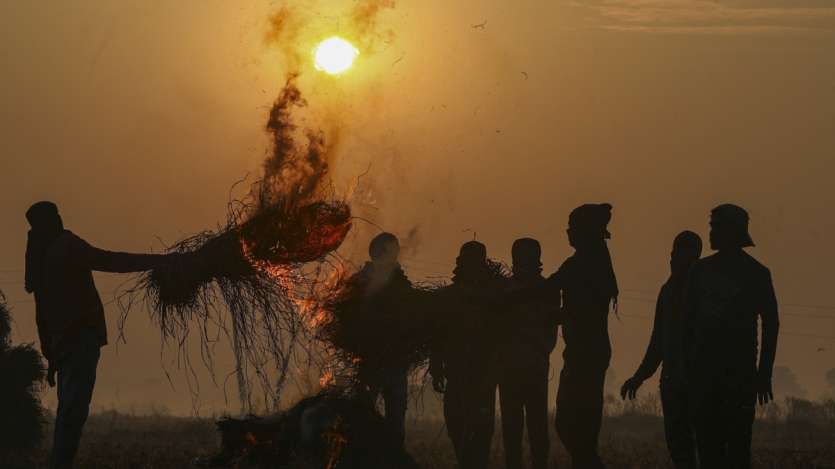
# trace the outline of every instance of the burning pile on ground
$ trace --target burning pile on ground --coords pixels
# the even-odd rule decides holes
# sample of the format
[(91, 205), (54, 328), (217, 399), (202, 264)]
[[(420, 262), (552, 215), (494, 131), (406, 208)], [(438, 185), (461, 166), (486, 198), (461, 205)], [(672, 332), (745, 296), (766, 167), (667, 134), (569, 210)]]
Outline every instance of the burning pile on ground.
[(322, 469), (417, 469), (417, 465), (386, 429), (383, 419), (375, 410), (367, 406), (358, 405), (356, 401), (342, 394), (324, 392), (315, 396), (304, 399), (285, 412), (262, 418), (252, 416), (244, 419), (223, 419), (217, 423), (222, 439), (222, 448), (219, 454), (202, 464), (206, 466), (263, 469)]

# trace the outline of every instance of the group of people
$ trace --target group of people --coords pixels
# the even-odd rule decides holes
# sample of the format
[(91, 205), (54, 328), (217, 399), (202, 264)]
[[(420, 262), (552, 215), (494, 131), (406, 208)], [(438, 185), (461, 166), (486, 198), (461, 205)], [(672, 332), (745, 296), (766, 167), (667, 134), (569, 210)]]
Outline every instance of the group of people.
[[(597, 449), (604, 407), (604, 383), (612, 352), (608, 332), (608, 315), (617, 309), (618, 286), (607, 244), (612, 207), (608, 204), (587, 204), (572, 210), (568, 222), (568, 242), (575, 251), (552, 276), (542, 276), (541, 243), (529, 237), (516, 240), (512, 247), (512, 270), (509, 275), (488, 257), (486, 246), (474, 240), (461, 245), (451, 284), (444, 288), (449, 319), (432, 345), (429, 369), (435, 391), (443, 394), (445, 424), (461, 469), (480, 469), (488, 466), (494, 428), (496, 395), (498, 390), (507, 469), (522, 468), (522, 428), (527, 427), (533, 469), (546, 469), (549, 463), (548, 408), (548, 378), (551, 356), (561, 329), (565, 345), (557, 395), (555, 422), (557, 433), (577, 469), (604, 468)], [(634, 375), (622, 384), (621, 397), (634, 399), (640, 386), (663, 364), (660, 385), (668, 449), (676, 468), (750, 468), (751, 431), (757, 402), (764, 405), (773, 399), (771, 380), (779, 326), (777, 304), (769, 270), (743, 250), (754, 245), (748, 230), (749, 216), (743, 208), (727, 203), (712, 210), (710, 220), (710, 246), (717, 253), (701, 259), (702, 238), (688, 230), (675, 237), (670, 258), (671, 274), (659, 292), (651, 338), (644, 358)], [(392, 432), (403, 442), (407, 397), (406, 369), (369, 385), (373, 399), (383, 393), (386, 418)], [(371, 260), (361, 272), (393, 272), (399, 289), (409, 284), (398, 260), (399, 248), (396, 236), (386, 232), (371, 241)], [(387, 275), (381, 275), (369, 289), (369, 301), (387, 291)], [(758, 320), (761, 325), (761, 342), (758, 338)]]
[[(496, 391), (499, 395), (507, 468), (522, 468), (522, 433), (527, 425), (533, 468), (548, 468), (549, 442), (547, 417), (549, 360), (560, 328), (565, 342), (556, 407), (556, 430), (577, 469), (604, 467), (597, 452), (604, 402), (604, 383), (612, 352), (607, 327), (610, 312), (617, 309), (618, 287), (607, 243), (611, 204), (586, 204), (572, 211), (568, 220), (568, 241), (575, 251), (551, 276), (543, 277), (540, 242), (526, 237), (512, 243), (512, 273), (488, 258), (486, 245), (473, 240), (461, 246), (451, 282), (442, 292), (450, 306), (447, 326), (432, 342), (429, 369), (435, 390), (443, 394), (445, 424), (461, 469), (478, 469), (487, 467), (494, 428)], [(702, 242), (696, 233), (684, 231), (673, 240), (670, 276), (659, 294), (651, 340), (637, 372), (621, 387), (624, 398), (634, 398), (640, 386), (662, 365), (661, 392), (668, 448), (677, 468), (750, 468), (750, 444), (755, 405), (772, 400), (771, 379), (779, 326), (776, 300), (769, 270), (743, 250), (754, 244), (748, 232), (748, 214), (738, 206), (725, 204), (710, 212), (710, 246), (716, 253), (701, 260)], [(26, 255), (26, 290), (34, 295), (42, 352), (49, 362), (48, 381), (59, 388), (51, 467), (71, 468), (94, 389), (100, 347), (107, 343), (104, 311), (91, 271), (124, 272), (145, 271), (172, 261), (174, 255), (119, 254), (95, 248), (65, 228), (55, 203), (39, 201), (25, 213), (30, 226)], [(357, 274), (368, 291), (369, 307), (375, 307), (375, 296), (412, 286), (399, 263), (399, 245), (396, 236), (385, 232), (371, 241), (370, 262)], [(385, 419), (398, 443), (404, 442), (408, 386), (406, 367), (383, 375), (371, 372), (366, 387), (371, 402), (381, 393), (385, 401)], [(762, 332), (758, 342), (758, 319)]]

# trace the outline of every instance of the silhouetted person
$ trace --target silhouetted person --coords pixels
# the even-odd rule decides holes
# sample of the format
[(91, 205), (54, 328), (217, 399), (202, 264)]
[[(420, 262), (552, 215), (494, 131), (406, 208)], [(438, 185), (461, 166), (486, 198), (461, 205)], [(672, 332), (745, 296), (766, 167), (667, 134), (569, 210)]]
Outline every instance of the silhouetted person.
[(463, 469), (482, 469), (487, 466), (494, 427), (496, 391), (498, 380), (495, 363), (499, 335), (497, 299), (506, 286), (499, 270), (487, 258), (486, 247), (481, 243), (472, 241), (464, 244), (457, 259), (452, 284), (442, 292), (451, 316), (445, 334), (433, 348), (430, 363), (430, 370), (435, 390), (444, 393), (444, 415), (448, 433), (454, 447), (459, 467)]
[[(522, 469), (522, 446), (523, 424), (527, 423), (533, 469), (547, 469), (549, 450), (548, 421), (548, 380), (550, 355), (556, 343), (557, 326), (555, 308), (548, 301), (530, 296), (511, 305), (510, 312), (512, 322), (505, 338), (506, 343), (501, 360), (503, 365), (499, 383), (501, 413), (506, 464), (508, 469)], [(512, 247), (513, 273), (508, 285), (511, 290), (544, 287), (545, 279), (541, 273), (541, 247), (538, 241), (529, 238), (515, 240)]]
[(107, 332), (103, 306), (93, 280), (92, 271), (119, 272), (132, 272), (149, 270), (166, 261), (168, 256), (131, 254), (105, 251), (94, 247), (64, 228), (56, 205), (50, 202), (37, 202), (25, 214), (31, 226), (27, 242), (25, 285), (26, 291), (34, 294), (36, 306), (36, 319), (42, 352), (49, 364), (48, 381), (54, 386), (57, 371), (58, 403), (50, 467), (71, 468), (89, 410), (101, 347), (107, 343)]
[(556, 427), (559, 437), (570, 454), (574, 468), (581, 469), (604, 467), (598, 455), (598, 439), (602, 420), (605, 377), (611, 355), (611, 347), (608, 332), (608, 316), (611, 305), (617, 302), (618, 288), (606, 240), (611, 237), (606, 227), (611, 219), (611, 204), (585, 204), (570, 213), (567, 233), (569, 242), (575, 251), (549, 279), (549, 284), (562, 290), (562, 310), (560, 319), (565, 342), (564, 365), (560, 375), (556, 412)]
[[(399, 262), (400, 246), (397, 237), (390, 233), (382, 233), (374, 238), (369, 245), (369, 254), (371, 261), (366, 263), (360, 272), (353, 277), (352, 281), (359, 286), (364, 297), (364, 307), (372, 310), (370, 317), (382, 315), (395, 316), (408, 300), (407, 296), (412, 287)], [(408, 391), (408, 364), (397, 365), (392, 369), (376, 369), (373, 363), (369, 366), (363, 366), (364, 362), (360, 362), (359, 378), (367, 397), (372, 404), (376, 403), (378, 395), (382, 394), (385, 405), (385, 419), (390, 436), (402, 446), (405, 440), (405, 426)], [(375, 323), (368, 326), (375, 327)]]
[[(771, 381), (779, 327), (777, 302), (769, 270), (744, 251), (744, 247), (755, 246), (748, 232), (749, 217), (745, 209), (726, 203), (717, 207), (711, 213), (710, 245), (717, 253), (697, 262), (692, 269), (686, 295), (688, 331), (688, 373), (692, 409), (700, 462), (705, 469), (722, 468), (749, 468), (751, 440), (756, 401), (765, 404), (773, 399)], [(758, 364), (758, 353), (757, 318), (761, 320), (762, 340)]]
[(624, 383), (621, 389), (621, 397), (634, 399), (638, 388), (655, 373), (659, 366), (662, 365), (660, 389), (666, 440), (671, 459), (677, 469), (698, 469), (698, 462), (694, 433), (690, 419), (686, 378), (685, 334), (684, 295), (690, 270), (699, 259), (702, 251), (702, 240), (695, 232), (684, 231), (675, 238), (670, 258), (671, 276), (661, 288), (656, 305), (655, 316), (651, 337), (644, 358), (634, 375)]

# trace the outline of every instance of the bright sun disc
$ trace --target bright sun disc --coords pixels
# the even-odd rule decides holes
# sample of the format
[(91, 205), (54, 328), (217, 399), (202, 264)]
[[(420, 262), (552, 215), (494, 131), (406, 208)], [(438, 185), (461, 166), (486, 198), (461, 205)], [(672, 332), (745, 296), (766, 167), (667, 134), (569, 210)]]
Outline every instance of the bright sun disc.
[(323, 41), (316, 47), (314, 54), (314, 61), (316, 69), (334, 75), (340, 74), (349, 69), (352, 65), (359, 52), (351, 43), (339, 37), (334, 36)]

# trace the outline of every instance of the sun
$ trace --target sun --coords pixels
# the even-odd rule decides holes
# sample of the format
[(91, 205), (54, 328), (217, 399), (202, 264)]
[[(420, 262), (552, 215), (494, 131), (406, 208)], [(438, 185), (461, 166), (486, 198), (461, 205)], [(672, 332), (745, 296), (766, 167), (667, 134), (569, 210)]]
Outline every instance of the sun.
[(351, 43), (344, 39), (337, 36), (334, 36), (322, 41), (314, 50), (314, 64), (317, 70), (323, 71), (332, 75), (338, 75), (345, 72), (351, 67), (359, 52)]

